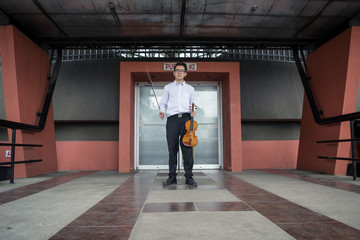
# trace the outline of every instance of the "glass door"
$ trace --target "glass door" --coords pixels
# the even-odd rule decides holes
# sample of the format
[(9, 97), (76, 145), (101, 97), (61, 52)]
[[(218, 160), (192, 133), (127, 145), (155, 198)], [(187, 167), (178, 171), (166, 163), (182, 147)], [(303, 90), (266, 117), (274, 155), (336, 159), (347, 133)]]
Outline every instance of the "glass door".
[[(136, 100), (135, 119), (136, 123), (135, 132), (135, 155), (136, 159), (135, 164), (137, 169), (168, 169), (168, 154), (166, 138), (166, 118), (162, 121), (158, 115), (158, 106), (151, 87), (144, 83), (139, 83), (136, 88)], [(198, 127), (195, 133), (198, 138), (198, 144), (194, 149), (194, 161), (195, 159), (194, 169), (219, 169), (222, 164), (222, 143), (220, 97), (220, 83), (190, 83), (195, 88), (196, 94), (195, 98), (197, 107), (197, 114), (194, 119), (198, 123)], [(163, 88), (167, 83), (154, 83), (155, 92), (159, 102), (161, 99)], [(182, 161), (178, 161), (180, 169), (182, 167)], [(179, 159), (182, 159), (181, 151), (179, 151)]]

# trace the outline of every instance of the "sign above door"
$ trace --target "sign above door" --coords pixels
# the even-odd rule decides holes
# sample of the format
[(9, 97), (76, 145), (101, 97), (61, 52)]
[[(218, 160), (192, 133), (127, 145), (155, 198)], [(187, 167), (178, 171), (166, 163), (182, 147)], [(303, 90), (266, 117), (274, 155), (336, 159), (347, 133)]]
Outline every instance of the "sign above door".
[[(174, 67), (176, 63), (164, 63), (163, 66), (163, 70), (166, 71), (173, 71)], [(188, 71), (197, 71), (197, 63), (186, 63)]]

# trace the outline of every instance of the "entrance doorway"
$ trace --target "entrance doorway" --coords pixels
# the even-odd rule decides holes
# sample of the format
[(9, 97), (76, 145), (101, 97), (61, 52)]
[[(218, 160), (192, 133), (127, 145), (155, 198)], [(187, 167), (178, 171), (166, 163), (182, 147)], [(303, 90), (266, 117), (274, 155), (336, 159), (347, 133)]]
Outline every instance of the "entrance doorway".
[[(160, 120), (158, 113), (158, 106), (154, 95), (151, 86), (145, 83), (137, 83), (135, 89), (136, 93), (135, 106), (136, 104), (135, 115), (135, 169), (168, 169), (168, 154), (166, 138), (166, 119)], [(210, 82), (212, 83), (201, 82), (197, 83), (189, 82), (195, 89), (196, 93), (195, 97), (197, 108), (197, 114), (194, 120), (198, 123), (198, 128), (195, 133), (198, 138), (198, 144), (194, 149), (194, 169), (218, 169), (222, 167), (222, 138), (221, 97), (221, 82)], [(168, 83), (156, 82), (154, 85), (154, 89), (159, 102), (160, 102), (164, 86)], [(182, 170), (182, 157), (181, 150), (179, 150), (178, 161), (178, 168)]]

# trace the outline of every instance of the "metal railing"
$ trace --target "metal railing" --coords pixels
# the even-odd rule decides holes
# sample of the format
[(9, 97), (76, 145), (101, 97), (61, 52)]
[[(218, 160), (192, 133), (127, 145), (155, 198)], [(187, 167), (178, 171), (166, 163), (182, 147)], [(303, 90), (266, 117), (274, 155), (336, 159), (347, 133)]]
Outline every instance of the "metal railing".
[(323, 112), (322, 110), (319, 110), (310, 86), (309, 82), (311, 79), (311, 77), (307, 76), (305, 71), (306, 69), (306, 62), (302, 62), (299, 56), (299, 50), (296, 48), (293, 49), (293, 54), (295, 61), (304, 89), (306, 95), (313, 115), (313, 117), (316, 123), (320, 125), (324, 125), (328, 124), (335, 123), (352, 120), (360, 118), (360, 112), (356, 112), (352, 113), (339, 115), (330, 117), (322, 118)]
[(321, 125), (325, 125), (329, 124), (342, 122), (346, 121), (350, 121), (351, 139), (328, 140), (318, 141), (316, 143), (347, 142), (351, 142), (352, 158), (342, 157), (338, 157), (318, 156), (318, 158), (327, 159), (352, 161), (353, 173), (353, 180), (356, 180), (356, 162), (360, 161), (360, 159), (356, 158), (355, 146), (355, 142), (360, 140), (354, 137), (354, 120), (360, 119), (360, 112), (357, 112), (329, 117), (323, 118), (323, 111), (318, 109), (318, 106), (316, 102), (309, 82), (312, 78), (306, 75), (306, 61), (301, 61), (305, 59), (303, 55), (301, 60), (299, 56), (299, 52), (302, 53), (299, 49), (294, 47), (293, 50), (293, 54), (294, 58), (304, 89), (306, 95), (311, 109), (314, 120), (317, 124)]
[(42, 160), (43, 159), (29, 160), (19, 161), (15, 161), (15, 148), (16, 146), (37, 147), (43, 147), (43, 145), (35, 144), (16, 144), (16, 128), (13, 128), (12, 131), (12, 142), (10, 143), (0, 143), (0, 146), (11, 146), (11, 161), (9, 162), (1, 162), (0, 165), (10, 165), (10, 183), (14, 183), (14, 176), (15, 164), (31, 163), (36, 162), (41, 162)]
[(175, 48), (163, 46), (143, 47), (139, 46), (133, 47), (107, 46), (105, 47), (91, 48), (83, 46), (75, 46), (71, 47), (63, 48), (62, 57), (62, 61), (77, 61), (103, 59), (121, 59), (127, 61), (159, 61), (180, 59), (185, 60), (208, 61), (228, 61), (251, 60), (265, 60), (272, 61), (293, 62), (295, 61), (292, 49), (287, 47), (276, 47), (261, 49), (250, 47), (217, 47), (191, 46), (180, 48)]
[(20, 164), (38, 162), (42, 162), (42, 159), (15, 161), (15, 147), (43, 147), (43, 145), (37, 144), (16, 144), (16, 130), (23, 130), (35, 132), (39, 132), (44, 129), (48, 113), (50, 106), (53, 93), (60, 68), (62, 60), (62, 53), (61, 49), (57, 49), (57, 57), (55, 65), (52, 73), (52, 77), (50, 77), (50, 81), (44, 103), (42, 110), (43, 111), (37, 115), (40, 116), (38, 125), (25, 124), (23, 123), (5, 120), (0, 119), (0, 127), (4, 127), (12, 130), (12, 138), (11, 143), (0, 143), (0, 146), (11, 146), (11, 162), (1, 162), (0, 166), (6, 165), (10, 165), (10, 183), (14, 183), (14, 179), (15, 165)]
[(357, 168), (356, 163), (360, 161), (360, 159), (356, 157), (355, 142), (356, 142), (360, 141), (360, 138), (355, 138), (355, 134), (354, 127), (355, 121), (351, 119), (350, 124), (351, 138), (349, 139), (329, 140), (316, 141), (318, 142), (316, 143), (330, 143), (347, 142), (351, 142), (351, 151), (352, 157), (350, 158), (346, 157), (322, 156), (318, 156), (318, 158), (325, 159), (339, 160), (352, 161), (352, 170), (353, 180), (356, 180), (357, 174)]

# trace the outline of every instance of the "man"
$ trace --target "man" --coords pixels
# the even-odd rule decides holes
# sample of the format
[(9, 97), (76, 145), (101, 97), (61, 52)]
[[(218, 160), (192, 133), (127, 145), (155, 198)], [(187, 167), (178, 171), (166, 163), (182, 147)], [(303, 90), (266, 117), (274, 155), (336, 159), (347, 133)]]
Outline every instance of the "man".
[(160, 103), (160, 108), (159, 115), (162, 120), (166, 114), (167, 118), (166, 129), (166, 133), (169, 155), (169, 178), (162, 184), (165, 185), (177, 184), (176, 176), (177, 160), (177, 156), (179, 149), (179, 136), (180, 138), (180, 144), (183, 155), (185, 175), (186, 180), (185, 183), (189, 185), (197, 185), (192, 176), (193, 162), (193, 148), (185, 146), (182, 142), (182, 138), (186, 134), (185, 123), (197, 114), (196, 112), (191, 110), (191, 104), (194, 103), (195, 95), (195, 91), (193, 87), (186, 83), (184, 79), (187, 74), (187, 67), (185, 63), (175, 63), (173, 74), (175, 78), (174, 82), (167, 84), (164, 88), (163, 94)]

